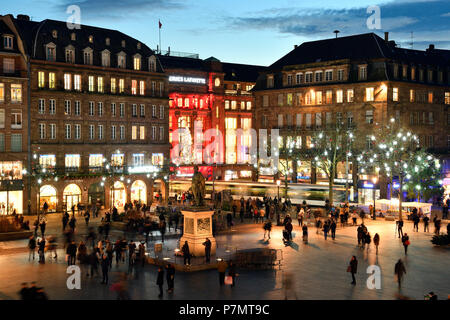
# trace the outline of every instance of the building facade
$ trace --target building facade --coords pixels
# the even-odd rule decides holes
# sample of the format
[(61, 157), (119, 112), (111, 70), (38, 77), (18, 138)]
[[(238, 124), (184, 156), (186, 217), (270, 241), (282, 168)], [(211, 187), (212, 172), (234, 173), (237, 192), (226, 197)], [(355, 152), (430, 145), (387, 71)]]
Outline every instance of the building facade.
[[(49, 206), (49, 211), (59, 211), (68, 210), (79, 203), (85, 205), (95, 203), (108, 208), (115, 206), (121, 211), (125, 203), (137, 201), (147, 203), (153, 199), (154, 179), (159, 177), (160, 167), (167, 161), (169, 156), (167, 79), (156, 55), (144, 44), (118, 31), (81, 25), (80, 29), (68, 29), (65, 22), (46, 20), (39, 22), (30, 21), (28, 17), (22, 16), (16, 19), (5, 15), (2, 19), (11, 21), (15, 26), (23, 43), (23, 55), (29, 57), (30, 101), (31, 118), (29, 122), (31, 169), (34, 179), (30, 186), (31, 192), (31, 211), (36, 212), (46, 202)], [(164, 182), (155, 189), (165, 188)]]
[[(392, 117), (402, 127), (413, 132), (419, 137), (420, 145), (439, 155), (444, 161), (448, 159), (450, 146), (450, 51), (435, 49), (432, 44), (426, 51), (404, 49), (396, 46), (394, 41), (389, 41), (387, 33), (383, 39), (372, 33), (346, 37), (308, 42), (302, 44), (274, 63), (258, 78), (254, 91), (255, 97), (254, 128), (280, 129), (279, 145), (292, 144), (299, 150), (311, 148), (311, 138), (315, 132), (335, 123), (341, 123), (358, 132), (360, 138), (355, 144), (354, 149), (362, 149), (371, 145), (371, 133), (375, 124), (387, 124)], [(363, 188), (362, 183), (371, 179), (370, 175), (357, 176), (357, 162), (350, 158), (350, 175), (346, 176), (345, 163), (339, 163), (335, 183), (345, 183), (346, 178), (353, 186), (353, 191), (358, 193), (360, 199), (370, 200), (372, 192)], [(326, 175), (306, 161), (294, 161), (291, 166), (293, 170), (289, 177), (293, 182), (326, 183)], [(273, 177), (273, 170), (260, 168), (261, 176)], [(386, 183), (382, 182), (381, 197), (386, 198)]]
[(28, 183), (26, 174), (28, 154), (27, 124), (28, 118), (27, 108), (28, 102), (28, 79), (26, 62), (20, 51), (21, 42), (17, 36), (17, 32), (13, 24), (0, 20), (0, 142), (0, 215), (11, 214), (15, 212), (19, 214), (26, 210), (29, 197), (25, 187)]
[[(194, 55), (186, 56), (178, 56), (168, 53), (158, 56), (169, 80), (169, 99), (170, 111), (169, 120), (170, 140), (172, 144), (172, 158), (179, 157), (176, 170), (176, 177), (183, 178), (191, 176), (193, 172), (193, 163), (199, 164), (200, 171), (210, 180), (217, 179), (221, 180), (252, 179), (252, 170), (249, 164), (249, 150), (251, 142), (250, 136), (245, 134), (239, 142), (235, 129), (249, 130), (252, 126), (253, 98), (251, 91), (260, 72), (265, 67), (221, 62), (213, 57), (203, 60)], [(215, 140), (209, 140), (196, 147), (194, 138), (196, 134), (202, 137), (209, 128), (221, 134), (223, 152), (212, 154), (211, 160), (205, 159), (202, 149)], [(174, 133), (179, 129), (188, 129), (189, 135)], [(196, 126), (199, 130), (194, 133)]]

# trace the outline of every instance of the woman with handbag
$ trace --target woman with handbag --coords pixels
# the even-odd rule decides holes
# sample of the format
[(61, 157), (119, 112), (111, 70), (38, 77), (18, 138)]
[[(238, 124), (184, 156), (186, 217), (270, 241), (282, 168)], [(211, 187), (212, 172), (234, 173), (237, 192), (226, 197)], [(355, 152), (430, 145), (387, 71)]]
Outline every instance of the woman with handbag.
[(355, 275), (357, 272), (357, 268), (358, 262), (356, 258), (356, 256), (352, 256), (351, 260), (350, 261), (349, 265), (347, 268), (347, 272), (350, 272), (352, 276), (352, 280), (351, 284), (355, 285), (356, 283)]
[(405, 252), (405, 256), (407, 254), (407, 250), (409, 245), (410, 245), (409, 237), (406, 232), (402, 237), (402, 241), (404, 248)]

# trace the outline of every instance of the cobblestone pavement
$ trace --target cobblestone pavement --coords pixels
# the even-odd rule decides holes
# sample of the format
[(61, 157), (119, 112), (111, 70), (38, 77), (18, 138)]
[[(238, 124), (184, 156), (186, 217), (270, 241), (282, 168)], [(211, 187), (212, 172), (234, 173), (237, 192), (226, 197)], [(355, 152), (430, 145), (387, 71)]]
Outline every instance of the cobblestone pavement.
[[(401, 242), (395, 234), (395, 222), (388, 222), (380, 219), (375, 221), (365, 221), (372, 236), (378, 232), (381, 238), (378, 256), (373, 246), (364, 250), (357, 248), (356, 227), (338, 228), (336, 240), (324, 240), (323, 234), (317, 234), (314, 226), (309, 229), (309, 244), (304, 244), (301, 240), (301, 232), (298, 226), (293, 227), (295, 235), (292, 246), (285, 247), (282, 242), (281, 227), (273, 227), (271, 241), (262, 241), (263, 233), (262, 224), (252, 224), (238, 225), (231, 231), (216, 237), (219, 246), (222, 250), (226, 246), (232, 250), (237, 249), (267, 247), (283, 250), (283, 264), (281, 270), (258, 271), (238, 270), (239, 274), (235, 288), (219, 286), (217, 270), (213, 270), (191, 273), (177, 272), (175, 278), (175, 292), (171, 295), (165, 294), (164, 299), (339, 299), (395, 299), (399, 291), (394, 278), (394, 265), (399, 258), (404, 259), (407, 273), (400, 293), (410, 298), (422, 300), (429, 291), (434, 291), (440, 299), (446, 299), (450, 291), (450, 249), (434, 247), (430, 241), (432, 233), (422, 233), (422, 224), (419, 232), (412, 232), (412, 223), (406, 222), (404, 229), (410, 237), (411, 244), (406, 258)], [(37, 281), (38, 286), (43, 286), (51, 299), (115, 299), (116, 295), (108, 286), (100, 284), (101, 277), (86, 278), (83, 271), (81, 290), (68, 290), (66, 284), (67, 275), (63, 249), (59, 248), (57, 261), (48, 259), (46, 265), (41, 265), (34, 261), (29, 262), (25, 240), (0, 242), (0, 267), (2, 271), (0, 286), (0, 299), (19, 299), (18, 292), (21, 282)], [(132, 299), (158, 299), (158, 290), (156, 284), (156, 267), (148, 265), (138, 269), (137, 277), (129, 277), (129, 292)], [(369, 290), (366, 285), (366, 267), (374, 264), (381, 268), (381, 290)], [(356, 255), (359, 261), (356, 286), (351, 285), (351, 276), (346, 270), (351, 255)], [(110, 277), (110, 283), (115, 282), (128, 267), (124, 264), (116, 266), (114, 262)], [(60, 218), (54, 217), (49, 224), (49, 234), (60, 233)], [(176, 238), (165, 241), (165, 247), (171, 250), (176, 246)], [(119, 236), (121, 232), (112, 232), (112, 238)], [(79, 234), (85, 232), (84, 227), (80, 224)], [(292, 283), (287, 289), (285, 283)], [(445, 230), (445, 223), (441, 230)]]

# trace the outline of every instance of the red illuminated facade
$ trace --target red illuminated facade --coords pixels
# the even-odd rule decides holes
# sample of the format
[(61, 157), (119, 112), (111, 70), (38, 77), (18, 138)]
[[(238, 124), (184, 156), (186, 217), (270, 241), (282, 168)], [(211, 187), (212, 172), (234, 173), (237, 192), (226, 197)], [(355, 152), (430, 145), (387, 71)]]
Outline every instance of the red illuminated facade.
[[(165, 55), (159, 55), (159, 59), (169, 79), (169, 138), (173, 148), (178, 142), (172, 140), (172, 133), (178, 128), (188, 128), (191, 134), (191, 140), (194, 136), (194, 121), (201, 121), (203, 131), (210, 129), (216, 129), (223, 133), (225, 153), (221, 155), (222, 164), (204, 165), (200, 170), (214, 171), (207, 176), (212, 180), (214, 176), (218, 180), (252, 179), (252, 170), (250, 164), (237, 164), (238, 157), (248, 152), (249, 148), (244, 146), (238, 151), (236, 139), (227, 135), (227, 129), (251, 129), (252, 113), (254, 101), (250, 91), (255, 83), (259, 73), (265, 67), (237, 64), (223, 63), (213, 57), (204, 60), (196, 58)], [(184, 163), (180, 164), (179, 178), (185, 178), (189, 176), (194, 158), (204, 163), (201, 152), (190, 152), (184, 140), (180, 144), (182, 151)], [(244, 159), (250, 159), (247, 154)]]

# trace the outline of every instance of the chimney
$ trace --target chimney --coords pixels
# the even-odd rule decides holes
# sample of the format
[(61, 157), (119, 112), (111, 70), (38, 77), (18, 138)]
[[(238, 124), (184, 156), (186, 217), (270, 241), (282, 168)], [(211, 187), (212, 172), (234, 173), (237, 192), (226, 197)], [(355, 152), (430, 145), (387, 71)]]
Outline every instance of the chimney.
[(435, 48), (434, 44), (429, 44), (429, 47), (427, 51), (433, 51)]
[(17, 16), (17, 20), (19, 20), (30, 21), (30, 17), (28, 15), (18, 14)]
[(385, 41), (386, 43), (389, 42), (389, 32), (384, 32), (385, 36)]
[(294, 46), (294, 48), (295, 50), (298, 46), (296, 43)]

